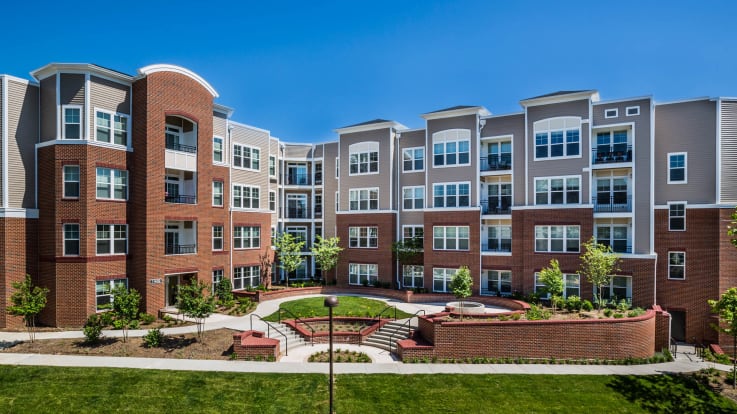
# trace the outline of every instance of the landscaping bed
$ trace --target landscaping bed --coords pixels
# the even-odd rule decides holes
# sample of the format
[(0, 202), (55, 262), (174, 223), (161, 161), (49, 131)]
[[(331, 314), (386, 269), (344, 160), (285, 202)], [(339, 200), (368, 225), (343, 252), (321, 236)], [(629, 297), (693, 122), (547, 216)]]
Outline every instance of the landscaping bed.
[[(333, 353), (333, 361), (337, 363), (371, 363), (372, 361), (370, 357), (366, 354), (361, 352), (336, 349)], [(312, 354), (308, 359), (308, 362), (329, 362), (329, 358), (330, 356), (329, 351), (323, 351)]]

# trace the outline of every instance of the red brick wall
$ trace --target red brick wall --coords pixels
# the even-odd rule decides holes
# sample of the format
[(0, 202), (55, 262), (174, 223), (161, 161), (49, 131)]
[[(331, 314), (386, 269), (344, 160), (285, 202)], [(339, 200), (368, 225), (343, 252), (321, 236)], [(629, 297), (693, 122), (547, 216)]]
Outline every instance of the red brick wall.
[[(378, 264), (378, 280), (385, 283), (392, 283), (392, 287), (396, 285), (394, 276), (396, 266), (391, 249), (391, 245), (396, 238), (396, 213), (372, 213), (370, 214), (340, 214), (336, 216), (337, 235), (340, 239), (340, 245), (344, 250), (340, 253), (337, 269), (338, 278), (337, 282), (338, 286), (349, 286), (349, 263)], [(356, 226), (378, 226), (378, 248), (349, 248), (349, 227)]]
[[(727, 226), (731, 225), (731, 214), (736, 210), (732, 209), (719, 209), (719, 225), (718, 229), (719, 235), (719, 279), (718, 296), (712, 299), (716, 299), (729, 288), (737, 286), (737, 247), (731, 244), (730, 239), (726, 232)], [(719, 343), (723, 346), (726, 352), (732, 354), (733, 337), (720, 333), (718, 339)], [(712, 317), (710, 323), (717, 323), (716, 318)]]
[(233, 352), (239, 360), (252, 360), (258, 358), (265, 360), (271, 356), (274, 360), (278, 359), (280, 355), (280, 344), (278, 340), (265, 337), (263, 332), (257, 331), (245, 331), (245, 332), (233, 334)]
[[(478, 281), (480, 280), (480, 215), (479, 211), (455, 211), (451, 212), (424, 212), (424, 286), (429, 292), (433, 292), (433, 268), (446, 268), (457, 269), (463, 266), (467, 266), (474, 281), (472, 290), (475, 295), (479, 293)], [(469, 226), (469, 251), (446, 251), (433, 249), (433, 226), (452, 226), (454, 225)]]
[(6, 308), (9, 304), (9, 299), (13, 292), (12, 283), (23, 281), (26, 274), (32, 275), (34, 283), (38, 283), (37, 254), (37, 227), (38, 221), (34, 219), (10, 218), (0, 218), (0, 249), (3, 259), (0, 263), (0, 328), (7, 328), (18, 329), (23, 327), (23, 318), (7, 314)]

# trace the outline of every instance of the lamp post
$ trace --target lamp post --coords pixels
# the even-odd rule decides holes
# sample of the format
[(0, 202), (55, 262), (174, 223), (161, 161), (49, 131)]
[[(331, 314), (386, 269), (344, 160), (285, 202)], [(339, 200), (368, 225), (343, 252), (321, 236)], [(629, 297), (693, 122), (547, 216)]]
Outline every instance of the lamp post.
[(329, 309), (329, 414), (334, 414), (334, 386), (333, 363), (333, 308), (338, 306), (339, 302), (337, 296), (327, 296), (324, 300), (324, 306)]

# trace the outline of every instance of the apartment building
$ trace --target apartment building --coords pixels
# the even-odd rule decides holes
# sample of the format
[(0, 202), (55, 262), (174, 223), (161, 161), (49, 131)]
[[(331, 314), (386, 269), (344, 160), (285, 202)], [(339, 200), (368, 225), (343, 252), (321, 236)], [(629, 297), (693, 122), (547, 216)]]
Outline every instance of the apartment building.
[[(660, 103), (648, 96), (603, 102), (595, 90), (563, 91), (522, 100), (520, 112), (497, 115), (480, 106), (458, 106), (423, 114), (424, 128), (410, 129), (395, 121), (379, 119), (339, 128), (336, 141), (316, 144), (290, 143), (272, 136), (269, 131), (233, 121), (233, 109), (214, 102), (219, 95), (206, 80), (184, 68), (168, 65), (149, 65), (133, 76), (90, 64), (50, 64), (31, 73), (33, 80), (1, 76), (2, 174), (0, 309), (5, 308), (11, 283), (27, 273), (52, 290), (41, 322), (58, 326), (79, 326), (88, 315), (108, 308), (113, 287), (123, 284), (141, 291), (149, 314), (175, 304), (176, 286), (194, 278), (213, 284), (228, 277), (236, 290), (270, 281), (322, 278), (346, 287), (377, 284), (394, 288), (447, 292), (450, 279), (459, 266), (469, 266), (477, 295), (526, 294), (540, 289), (536, 274), (555, 257), (565, 274), (565, 294), (593, 298), (593, 286), (577, 274), (582, 243), (593, 237), (622, 256), (621, 263), (603, 297), (630, 300), (636, 306), (660, 305), (673, 315), (672, 333), (677, 339), (719, 341), (709, 324), (715, 322), (706, 302), (737, 283), (737, 253), (724, 232), (737, 200), (737, 99), (709, 98)], [(290, 276), (274, 266), (270, 237), (283, 231), (305, 241), (303, 265)], [(316, 236), (338, 236), (344, 249), (336, 269), (325, 275), (313, 261), (309, 249)], [(423, 259), (399, 264), (390, 247), (395, 240), (422, 239)], [(0, 326), (14, 326), (20, 322), (2, 312)]]

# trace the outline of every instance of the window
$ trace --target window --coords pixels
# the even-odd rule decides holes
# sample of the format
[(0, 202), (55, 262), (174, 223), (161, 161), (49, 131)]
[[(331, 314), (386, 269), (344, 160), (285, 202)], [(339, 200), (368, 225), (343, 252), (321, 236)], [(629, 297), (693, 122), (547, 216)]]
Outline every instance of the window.
[(607, 177), (603, 178), (596, 178), (596, 187), (595, 212), (610, 212), (631, 211), (631, 206), (628, 193), (628, 179), (625, 177)]
[(405, 242), (412, 240), (414, 240), (418, 243), (419, 247), (422, 247), (424, 242), (424, 226), (420, 225), (404, 225), (403, 228), (403, 236), (402, 240)]
[(622, 253), (631, 253), (632, 249), (629, 244), (628, 233), (628, 225), (607, 224), (602, 225), (596, 225), (596, 239), (598, 243), (611, 247), (613, 252)]
[(482, 201), (482, 214), (511, 214), (512, 194), (512, 183), (495, 182), (497, 183), (490, 183), (487, 188), (488, 197), (486, 201)]
[(217, 288), (217, 287), (223, 279), (223, 275), (224, 273), (223, 269), (214, 269), (212, 272), (212, 291), (214, 294)]
[(378, 227), (349, 227), (349, 248), (374, 248), (378, 247)]
[(403, 265), (403, 286), (406, 288), (424, 288), (424, 267), (421, 265)]
[(413, 172), (424, 171), (424, 147), (418, 147), (414, 148), (408, 148), (403, 150), (403, 172)]
[(233, 248), (239, 249), (260, 248), (260, 226), (234, 226), (233, 233)]
[(127, 145), (128, 115), (114, 114), (97, 110), (96, 113), (96, 134), (95, 139), (100, 142), (113, 143), (119, 145)]
[(470, 130), (449, 130), (440, 132), (433, 133), (433, 166), (437, 167), (461, 165), (470, 165)]
[(63, 233), (64, 241), (63, 250), (63, 255), (68, 256), (76, 256), (80, 254), (80, 232), (78, 223), (70, 224), (63, 224)]
[(315, 217), (322, 217), (322, 204), (323, 206), (322, 194), (315, 194), (314, 199), (314, 213)]
[(62, 139), (81, 139), (81, 116), (82, 110), (81, 106), (62, 106), (63, 116), (63, 120)]
[(98, 199), (127, 200), (127, 171), (115, 169), (98, 167), (96, 170), (96, 198)]
[(97, 239), (96, 244), (96, 251), (97, 255), (126, 254), (127, 252), (127, 225), (118, 225), (98, 224), (96, 227), (96, 235)]
[(561, 177), (559, 178), (535, 178), (535, 187), (536, 195), (535, 202), (537, 205), (552, 204), (580, 204), (580, 177)]
[(405, 210), (424, 209), (424, 186), (414, 186), (412, 187), (403, 187), (403, 209)]
[(260, 170), (260, 149), (239, 144), (233, 144), (233, 167), (258, 171)]
[(287, 204), (286, 218), (309, 218), (309, 212), (307, 204), (307, 194), (286, 194)]
[(451, 281), (458, 269), (444, 268), (433, 268), (433, 292), (448, 292), (449, 286)]
[(612, 108), (610, 109), (605, 109), (604, 114), (605, 118), (614, 118), (618, 117), (618, 108)]
[[(610, 277), (610, 284), (602, 286), (601, 295), (602, 299), (619, 301), (623, 299), (630, 302), (632, 298), (632, 280), (631, 276), (615, 276)], [(595, 286), (594, 291), (595, 297), (599, 295)]]
[(489, 226), (487, 230), (488, 237), (487, 238), (487, 244), (483, 250), (490, 252), (511, 252), (511, 246), (512, 239), (511, 226), (507, 225), (497, 225), (495, 226)]
[(366, 210), (379, 210), (379, 204), (378, 197), (379, 191), (377, 187), (372, 189), (353, 189), (349, 190), (349, 210), (353, 211)]
[(560, 157), (576, 157), (580, 156), (580, 130), (581, 120), (577, 117), (564, 117), (545, 120), (534, 122), (535, 139), (535, 159), (540, 159)]
[(295, 242), (304, 242), (302, 247), (302, 251), (307, 251), (307, 227), (301, 226), (290, 226), (285, 228), (285, 232), (293, 236)]
[(687, 153), (668, 153), (668, 184), (678, 184), (687, 182), (687, 176), (686, 172), (687, 164)]
[(116, 288), (123, 287), (127, 289), (128, 286), (127, 279), (111, 279), (113, 280), (96, 281), (95, 285), (96, 295), (96, 312), (111, 310), (114, 297), (113, 292)]
[(80, 193), (80, 169), (79, 165), (67, 165), (63, 167), (63, 198), (78, 198)]
[(272, 177), (276, 177), (276, 160), (275, 156), (270, 155), (269, 158), (269, 166), (268, 164), (269, 172), (269, 176)]
[(233, 184), (233, 208), (258, 209), (260, 205), (260, 188), (256, 186), (250, 186), (237, 184)]
[(218, 163), (222, 163), (223, 161), (223, 138), (217, 137), (213, 137), (213, 162)]
[(363, 264), (349, 263), (349, 284), (356, 285), (372, 285), (378, 281), (378, 265), (374, 264)]
[(469, 226), (435, 226), (433, 229), (433, 250), (469, 250)]
[(212, 250), (217, 251), (222, 251), (224, 246), (223, 227), (222, 225), (212, 225)]
[(258, 287), (260, 284), (260, 266), (241, 266), (233, 268), (233, 289), (238, 290), (245, 289), (249, 287)]
[(349, 175), (375, 174), (379, 172), (379, 142), (364, 142), (350, 145), (349, 150)]
[(323, 178), (322, 163), (315, 163), (314, 166), (314, 184), (317, 185), (322, 185), (323, 180), (321, 179)]
[(580, 226), (535, 226), (535, 252), (579, 252), (579, 238)]
[(336, 212), (339, 211), (339, 193), (337, 190), (335, 193), (335, 210)]
[(481, 156), (481, 164), (480, 171), (488, 171), (507, 170), (511, 169), (512, 161), (512, 153), (511, 155), (512, 148), (511, 141), (501, 141), (499, 142), (492, 142), (488, 144), (488, 152), (486, 156)]
[(682, 231), (686, 230), (686, 207), (685, 203), (673, 203), (668, 205), (669, 207), (669, 231)]
[(436, 208), (449, 207), (470, 207), (470, 183), (451, 183), (449, 184), (433, 184), (434, 206)]
[(668, 279), (685, 279), (685, 252), (669, 252), (668, 275)]
[(335, 167), (336, 165), (335, 175), (336, 179), (339, 178), (340, 165), (339, 162), (339, 157), (336, 157), (335, 160)]
[[(563, 280), (564, 286), (563, 293), (563, 297), (566, 298), (570, 296), (580, 296), (580, 274), (563, 274)], [(543, 292), (547, 286), (539, 280), (539, 274), (537, 271), (535, 274), (535, 292)], [(545, 297), (549, 297), (548, 293)]]
[(483, 295), (502, 295), (506, 296), (512, 294), (512, 275), (511, 271), (493, 270), (483, 270), (481, 278), (481, 282), (480, 293)]
[(224, 194), (223, 196), (224, 185), (222, 181), (212, 181), (212, 206), (218, 206), (223, 207)]
[(272, 211), (276, 211), (276, 192), (272, 190), (270, 190), (269, 193), (269, 210)]
[(640, 106), (633, 106), (631, 107), (627, 107), (626, 110), (626, 116), (635, 116), (640, 114)]

